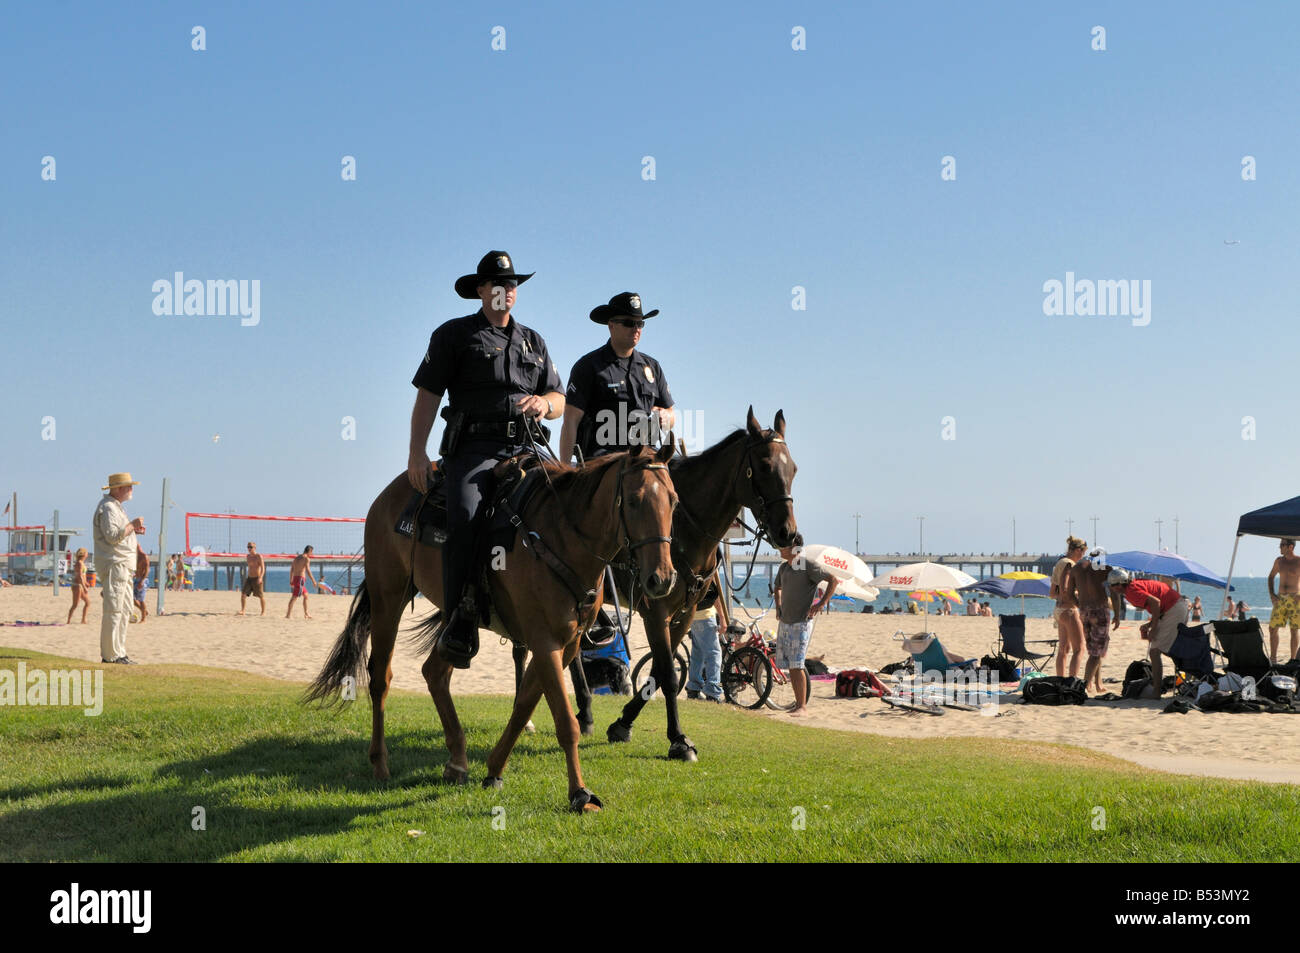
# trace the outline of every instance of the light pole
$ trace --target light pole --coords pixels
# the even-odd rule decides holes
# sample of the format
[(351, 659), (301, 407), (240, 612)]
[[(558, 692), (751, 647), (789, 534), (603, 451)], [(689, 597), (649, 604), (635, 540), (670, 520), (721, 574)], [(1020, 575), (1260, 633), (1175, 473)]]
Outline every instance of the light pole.
[(1067, 536), (1072, 536), (1072, 527), (1074, 520), (1067, 518)]
[(925, 518), (924, 516), (919, 516), (917, 517), (919, 524), (919, 544), (918, 555), (924, 553), (923, 534), (923, 522)]
[(1175, 531), (1175, 552), (1179, 552), (1179, 519), (1176, 515), (1174, 519)]
[(1157, 519), (1155, 523), (1157, 531), (1157, 552), (1161, 551), (1162, 541), (1161, 529), (1163, 521), (1162, 519)]
[(861, 517), (861, 513), (851, 514), (855, 521), (855, 555), (860, 555), (860, 543), (859, 522)]
[(1017, 550), (1016, 545), (1016, 520), (1013, 516), (1012, 520), (1013, 528), (1013, 540), (1012, 555), (1016, 554)]

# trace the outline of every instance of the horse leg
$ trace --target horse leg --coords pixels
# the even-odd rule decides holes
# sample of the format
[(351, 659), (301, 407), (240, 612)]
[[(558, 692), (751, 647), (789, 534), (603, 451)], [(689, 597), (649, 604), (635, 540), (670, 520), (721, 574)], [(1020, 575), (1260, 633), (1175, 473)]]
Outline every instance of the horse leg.
[(686, 631), (686, 627), (679, 622), (670, 627), (671, 634), (666, 655), (666, 670), (662, 688), (665, 698), (667, 713), (667, 736), (670, 741), (669, 758), (691, 762), (697, 760), (697, 749), (682, 731), (678, 719), (678, 695), (676, 681), (677, 674), (675, 662), (675, 653)]
[(568, 667), (577, 704), (577, 719), (582, 735), (594, 735), (594, 718), (591, 711), (591, 704), (593, 695), (586, 678), (580, 651)]
[[(512, 643), (512, 655), (515, 671), (516, 695), (518, 695), (521, 689), (528, 652), (527, 646), (519, 643)], [(530, 717), (522, 729), (528, 733), (535, 733), (536, 729)]]
[(526, 668), (519, 683), (511, 716), (503, 733), (487, 759), (487, 776), (483, 783), (485, 787), (500, 787), (506, 764), (519, 736), (531, 722), (531, 715), (542, 695), (542, 684), (539, 673), (545, 661), (535, 654), (532, 661)]
[(422, 666), (422, 672), (439, 716), (444, 731), (444, 741), (450, 757), (443, 773), (443, 780), (459, 784), (465, 783), (468, 777), (466, 736), (461, 724), (450, 693), (450, 680), (453, 670), (452, 664), (440, 656), (435, 646)]
[[(629, 742), (632, 725), (645, 706), (664, 683), (664, 671), (661, 655), (667, 651), (668, 637), (667, 622), (656, 613), (648, 612), (642, 616), (653, 658), (652, 665), (652, 681), (648, 681), (640, 692), (635, 693), (623, 708), (620, 716), (607, 729), (607, 739), (611, 742)], [(671, 675), (675, 690), (675, 675)]]
[(388, 752), (384, 739), (385, 731), (385, 707), (392, 676), (391, 664), (400, 618), (400, 601), (395, 608), (393, 600), (377, 589), (371, 596), (371, 652), (368, 664), (369, 688), (372, 705), (372, 737), (368, 753), (375, 779), (384, 780), (389, 779)]
[(563, 652), (559, 648), (547, 653), (545, 658), (538, 656), (540, 681), (555, 723), (557, 740), (565, 754), (568, 779), (568, 793), (571, 809), (578, 811), (598, 811), (602, 806), (600, 800), (585, 788), (581, 774), (578, 752), (579, 728), (563, 684)]

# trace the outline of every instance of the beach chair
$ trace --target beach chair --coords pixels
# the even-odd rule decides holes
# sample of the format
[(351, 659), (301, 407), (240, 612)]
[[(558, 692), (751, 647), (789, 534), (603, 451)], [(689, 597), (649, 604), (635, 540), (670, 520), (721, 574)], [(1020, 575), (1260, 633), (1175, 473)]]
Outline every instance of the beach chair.
[(1269, 660), (1265, 651), (1262, 631), (1258, 618), (1244, 621), (1219, 620), (1212, 623), (1215, 637), (1225, 658), (1225, 671), (1245, 677), (1253, 677), (1257, 682), (1276, 668)]
[[(977, 668), (978, 659), (966, 659), (945, 649), (936, 634), (926, 632), (907, 635), (900, 630), (895, 635), (912, 657), (914, 673), (909, 687), (902, 687), (899, 693), (901, 697), (893, 701), (888, 697), (881, 699), (900, 708), (905, 704), (918, 705), (932, 715), (938, 706), (976, 712), (978, 707), (949, 701), (941, 692), (937, 697), (928, 696), (917, 688), (916, 681), (923, 673), (928, 676), (946, 675), (952, 671), (970, 671), (972, 678)], [(914, 707), (910, 710), (921, 710)]]
[[(1054, 656), (1058, 640), (1032, 640), (1026, 643), (1026, 618), (1024, 614), (999, 615), (999, 639), (994, 645), (994, 653), (1025, 663), (1040, 673), (1043, 668)], [(1052, 650), (1045, 654), (1028, 651), (1027, 644), (1050, 645)]]
[(1191, 626), (1179, 624), (1178, 633), (1168, 653), (1177, 669), (1197, 678), (1206, 678), (1214, 675), (1214, 663), (1209, 638), (1210, 624)]

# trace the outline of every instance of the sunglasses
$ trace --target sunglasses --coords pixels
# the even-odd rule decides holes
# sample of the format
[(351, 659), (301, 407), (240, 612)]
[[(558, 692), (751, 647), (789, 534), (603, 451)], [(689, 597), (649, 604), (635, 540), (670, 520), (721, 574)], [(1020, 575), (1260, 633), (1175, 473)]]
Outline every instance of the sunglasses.
[(645, 325), (645, 321), (641, 319), (613, 319), (610, 323), (616, 324), (628, 329), (642, 329)]
[(517, 280), (495, 280), (491, 282), (493, 287), (500, 287), (508, 289), (513, 289), (517, 288)]

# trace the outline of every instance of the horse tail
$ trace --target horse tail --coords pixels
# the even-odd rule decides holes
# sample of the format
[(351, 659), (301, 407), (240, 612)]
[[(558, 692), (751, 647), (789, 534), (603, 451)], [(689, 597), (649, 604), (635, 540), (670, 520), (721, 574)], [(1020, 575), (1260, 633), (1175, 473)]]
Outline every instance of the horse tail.
[(408, 630), (408, 641), (420, 654), (428, 654), (433, 651), (437, 643), (443, 620), (443, 610), (434, 610), (429, 616), (417, 623)]
[[(306, 704), (313, 703), (322, 708), (332, 707), (354, 699), (357, 691), (366, 683), (366, 650), (371, 631), (371, 602), (366, 584), (364, 580), (358, 587), (343, 630), (336, 641), (322, 670), (310, 684), (301, 701)], [(343, 690), (347, 678), (352, 678), (353, 691), (350, 698), (345, 698)]]

